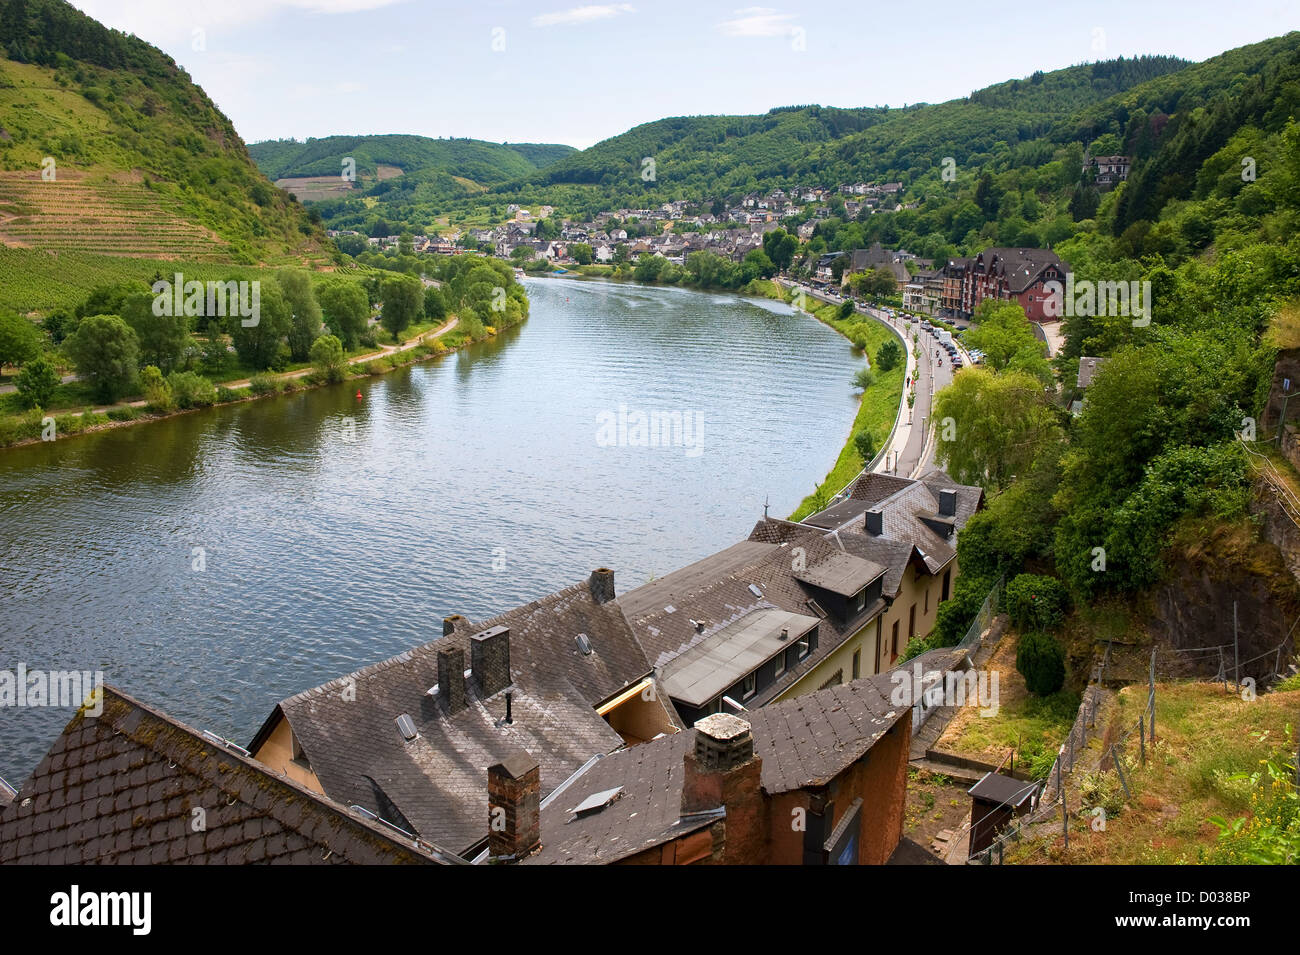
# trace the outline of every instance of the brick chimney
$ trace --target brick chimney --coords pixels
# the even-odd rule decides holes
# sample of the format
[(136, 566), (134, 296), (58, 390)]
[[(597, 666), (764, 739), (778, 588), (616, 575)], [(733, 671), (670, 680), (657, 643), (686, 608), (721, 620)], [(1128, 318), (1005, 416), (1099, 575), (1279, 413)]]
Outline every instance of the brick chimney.
[(489, 853), (492, 860), (511, 861), (519, 859), (529, 854), (540, 846), (540, 771), (538, 762), (526, 752), (520, 751), (488, 769), (489, 827)]
[(439, 650), (437, 654), (437, 663), (439, 691), (438, 696), (450, 714), (454, 714), (467, 707), (466, 691), (464, 676), (464, 651), (459, 648), (450, 648), (445, 650)]
[(480, 694), (485, 697), (498, 693), (511, 684), (509, 643), (510, 639), (510, 628), (497, 626), (471, 636), (470, 641), (472, 674), (477, 682)]
[(593, 571), (589, 579), (589, 585), (593, 601), (597, 604), (603, 604), (615, 599), (614, 570), (602, 567)]
[(873, 536), (880, 536), (883, 532), (883, 512), (877, 508), (873, 508), (865, 511), (864, 528), (866, 533)]
[(684, 815), (726, 807), (724, 862), (728, 864), (757, 864), (766, 861), (769, 831), (767, 803), (760, 784), (762, 759), (754, 755), (754, 743), (749, 722), (732, 715), (719, 713), (706, 717), (694, 725), (694, 748), (685, 755), (681, 811)]
[(950, 489), (946, 490), (940, 490), (938, 496), (938, 513), (942, 516), (955, 516), (957, 495), (955, 490)]
[(466, 618), (459, 614), (455, 614), (444, 618), (443, 623), (443, 636), (449, 636), (459, 628), (463, 628), (467, 623)]

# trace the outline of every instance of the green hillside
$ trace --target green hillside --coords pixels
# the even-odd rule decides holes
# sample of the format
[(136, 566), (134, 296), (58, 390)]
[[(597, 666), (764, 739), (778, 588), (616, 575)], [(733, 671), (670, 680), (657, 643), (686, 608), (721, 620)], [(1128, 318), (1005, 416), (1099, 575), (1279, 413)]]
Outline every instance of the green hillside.
[(529, 175), (542, 166), (574, 151), (571, 147), (541, 144), (499, 144), (470, 139), (437, 139), (421, 136), (396, 134), (372, 136), (333, 136), (299, 142), (292, 140), (274, 140), (250, 144), (249, 153), (269, 179), (340, 175), (343, 159), (353, 158), (359, 179), (374, 177), (379, 166), (394, 166), (408, 174), (429, 170), (439, 170), (483, 184), (498, 183)]
[(167, 55), (137, 38), (104, 27), (61, 0), (0, 0), (0, 242), (17, 249), (94, 251), (117, 256), (218, 260), (237, 263), (322, 258), (327, 245), (321, 229), (295, 201), (273, 187), (253, 164), (231, 122)]

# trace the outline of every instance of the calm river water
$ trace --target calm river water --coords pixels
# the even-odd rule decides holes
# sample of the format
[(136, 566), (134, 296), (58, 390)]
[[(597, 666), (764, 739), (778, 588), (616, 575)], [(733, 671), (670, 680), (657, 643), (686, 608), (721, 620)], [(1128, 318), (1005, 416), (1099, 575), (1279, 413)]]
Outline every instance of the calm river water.
[[(528, 281), (532, 318), (490, 343), (385, 376), (356, 383), (179, 416), (168, 420), (0, 452), (0, 670), (103, 670), (106, 680), (188, 723), (246, 744), (277, 700), (440, 635), (445, 614), (481, 619), (585, 578), (598, 565), (614, 567), (619, 593), (744, 538), (769, 499), (773, 516), (788, 515), (834, 463), (856, 410), (851, 375), (861, 363), (842, 337), (781, 304), (689, 291), (546, 279)], [(68, 709), (0, 708), (0, 775), (20, 786), (72, 713)], [(692, 418), (691, 446), (640, 447), (597, 425), (617, 420), (623, 405), (627, 414), (676, 411)]]

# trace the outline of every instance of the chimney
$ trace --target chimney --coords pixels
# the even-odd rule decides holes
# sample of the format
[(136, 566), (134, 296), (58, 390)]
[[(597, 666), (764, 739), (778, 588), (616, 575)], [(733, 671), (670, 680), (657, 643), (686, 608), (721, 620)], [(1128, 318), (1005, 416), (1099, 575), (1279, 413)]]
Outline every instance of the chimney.
[(877, 508), (873, 508), (865, 511), (865, 521), (864, 528), (867, 534), (874, 536), (879, 536), (883, 534), (883, 512)]
[(464, 673), (464, 651), (459, 648), (450, 648), (445, 650), (439, 650), (437, 654), (437, 664), (439, 691), (438, 696), (446, 707), (449, 714), (454, 714), (467, 707)]
[(939, 491), (938, 498), (939, 505), (938, 510), (939, 515), (944, 516), (955, 516), (956, 504), (956, 491), (951, 489)]
[(741, 718), (728, 714), (714, 714), (696, 722), (694, 729), (694, 748), (685, 755), (681, 810), (682, 815), (726, 807), (725, 844), (721, 861), (730, 864), (756, 864), (766, 861), (768, 832), (768, 808), (760, 784), (762, 759), (755, 756), (750, 724)]
[(521, 751), (488, 768), (489, 836), (489, 853), (492, 860), (513, 861), (525, 857), (540, 846), (540, 771), (538, 762), (526, 752)]
[(593, 571), (589, 579), (589, 585), (593, 601), (597, 604), (603, 604), (615, 599), (614, 574), (613, 570), (601, 567)]
[(458, 627), (463, 628), (466, 623), (465, 618), (459, 614), (455, 614), (444, 618), (443, 623), (443, 636), (451, 635)]
[(477, 682), (480, 694), (485, 697), (494, 695), (511, 684), (509, 652), (510, 628), (497, 626), (471, 636), (470, 641), (472, 673)]

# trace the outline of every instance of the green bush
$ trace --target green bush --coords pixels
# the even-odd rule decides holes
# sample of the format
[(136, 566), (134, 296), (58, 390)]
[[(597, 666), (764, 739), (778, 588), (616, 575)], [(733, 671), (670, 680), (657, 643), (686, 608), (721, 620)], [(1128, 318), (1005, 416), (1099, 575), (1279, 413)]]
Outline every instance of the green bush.
[(875, 383), (875, 376), (873, 371), (869, 368), (864, 367), (857, 370), (853, 379), (853, 384), (855, 388), (865, 391)]
[(1056, 630), (1064, 620), (1069, 604), (1068, 594), (1063, 584), (1056, 578), (1044, 575), (1018, 574), (1006, 587), (1005, 606), (1012, 623), (1020, 629)]
[(47, 407), (61, 381), (56, 368), (44, 355), (39, 355), (24, 364), (15, 381), (15, 387), (25, 408)]
[(868, 463), (876, 456), (876, 450), (874, 438), (868, 429), (864, 428), (854, 434), (854, 444), (864, 463)]
[(227, 403), (239, 400), (243, 396), (239, 390), (232, 389), (225, 385), (218, 385), (216, 389), (216, 403)]
[(1030, 692), (1041, 697), (1051, 695), (1063, 686), (1065, 678), (1064, 656), (1061, 646), (1052, 635), (1037, 631), (1030, 631), (1020, 635), (1017, 646), (1016, 667), (1023, 677)]
[(177, 405), (183, 409), (206, 407), (213, 405), (217, 399), (216, 389), (212, 382), (195, 372), (174, 372), (167, 377), (167, 383), (173, 392)]
[(896, 340), (891, 337), (878, 348), (875, 357), (875, 366), (878, 370), (886, 372), (897, 366), (903, 357), (903, 350)]
[(347, 366), (341, 341), (335, 336), (331, 334), (318, 337), (310, 346), (310, 359), (318, 376), (321, 380), (333, 383), (343, 381), (347, 372)]
[(271, 375), (259, 373), (253, 376), (250, 380), (249, 388), (252, 394), (262, 396), (260, 395), (274, 394), (278, 393), (281, 389), (280, 381), (275, 377)]
[(140, 373), (139, 379), (141, 387), (145, 395), (148, 410), (157, 413), (165, 413), (174, 409), (176, 405), (173, 389), (157, 366), (147, 365)]
[(139, 416), (135, 408), (128, 405), (110, 409), (107, 413), (108, 418), (113, 421), (131, 421), (136, 420)]

